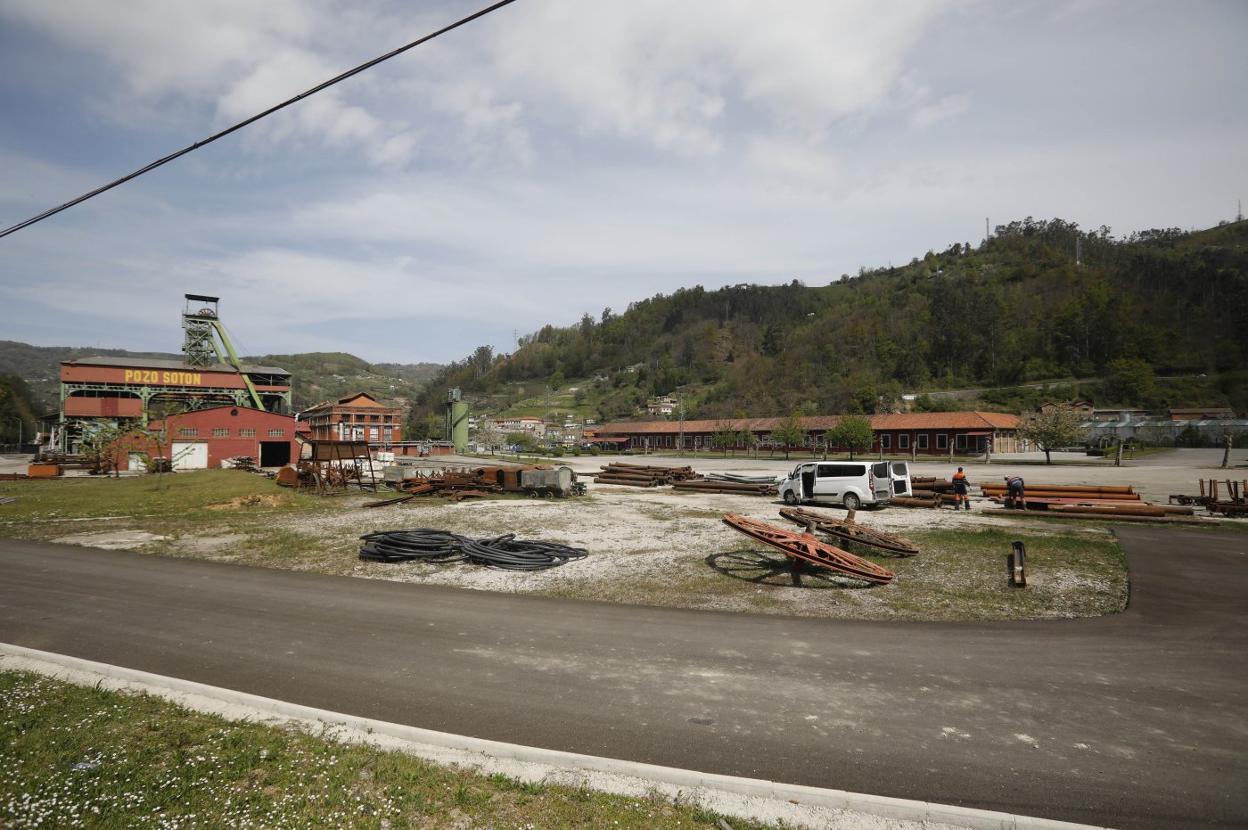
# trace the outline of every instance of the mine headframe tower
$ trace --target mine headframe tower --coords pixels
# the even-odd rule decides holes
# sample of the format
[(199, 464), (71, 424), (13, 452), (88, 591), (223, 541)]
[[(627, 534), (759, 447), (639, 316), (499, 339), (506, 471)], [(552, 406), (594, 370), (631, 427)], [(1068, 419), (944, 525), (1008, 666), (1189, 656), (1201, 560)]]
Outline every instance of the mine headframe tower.
[(183, 328), (185, 333), (183, 350), (187, 364), (195, 366), (210, 366), (226, 362), (237, 371), (243, 380), (255, 408), (263, 410), (265, 407), (250, 377), (246, 373), (219, 318), (218, 311), (219, 297), (186, 293), (183, 317)]

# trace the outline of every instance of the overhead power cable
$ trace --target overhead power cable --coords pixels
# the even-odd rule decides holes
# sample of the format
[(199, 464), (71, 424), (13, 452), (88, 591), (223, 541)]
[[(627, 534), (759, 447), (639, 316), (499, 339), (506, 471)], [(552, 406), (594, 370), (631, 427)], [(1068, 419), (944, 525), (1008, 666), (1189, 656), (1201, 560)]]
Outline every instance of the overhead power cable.
[(407, 51), (508, 5), (516, 0), (501, 0), (453, 23), (336, 76), (276, 105), (195, 143), (154, 161), (116, 180), (81, 195), (67, 202), (0, 231), (1, 238), (48, 218), (148, 172), (245, 127), (280, 110)]

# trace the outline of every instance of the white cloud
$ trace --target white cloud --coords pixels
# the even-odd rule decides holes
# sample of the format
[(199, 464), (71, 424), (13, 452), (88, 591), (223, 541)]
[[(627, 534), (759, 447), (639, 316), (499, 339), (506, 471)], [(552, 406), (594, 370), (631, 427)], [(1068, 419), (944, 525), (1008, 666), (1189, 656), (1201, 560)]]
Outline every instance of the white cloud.
[(933, 103), (922, 106), (912, 114), (910, 121), (913, 126), (920, 129), (925, 129), (947, 120), (951, 119), (967, 111), (969, 104), (969, 97), (964, 94), (947, 95)]

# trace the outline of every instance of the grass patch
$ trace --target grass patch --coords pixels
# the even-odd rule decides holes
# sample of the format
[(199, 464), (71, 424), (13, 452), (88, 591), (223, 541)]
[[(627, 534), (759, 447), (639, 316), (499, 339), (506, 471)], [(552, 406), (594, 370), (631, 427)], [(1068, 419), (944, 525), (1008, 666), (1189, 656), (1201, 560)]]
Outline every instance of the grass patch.
[(234, 511), (289, 511), (315, 509), (324, 501), (313, 496), (278, 487), (268, 478), (235, 470), (204, 470), (195, 472), (115, 478), (97, 477), (72, 477), (56, 479), (0, 482), (0, 495), (14, 496), (18, 500), (0, 510), (0, 521), (32, 522), (111, 516), (181, 517), (213, 506), (214, 511), (222, 514)]
[[(871, 586), (834, 576), (824, 569), (804, 569), (796, 586), (784, 554), (760, 544), (745, 542), (706, 557), (684, 557), (663, 573), (596, 581), (566, 582), (541, 592), (553, 596), (648, 605), (742, 612), (842, 618), (959, 621), (1089, 617), (1121, 612), (1127, 605), (1128, 586), (1125, 556), (1112, 537), (1081, 534), (1034, 534), (992, 529), (988, 530), (933, 530), (909, 535), (923, 551), (915, 557), (901, 558), (873, 553), (871, 548), (846, 545), (851, 551), (894, 572), (898, 578), (888, 586)], [(1004, 561), (1015, 538), (1027, 544), (1029, 585), (1024, 590), (1008, 587)]]
[[(659, 798), (627, 798), (564, 785), (522, 782), (500, 775), (482, 775), (367, 746), (348, 745), (298, 731), (190, 712), (158, 698), (82, 687), (24, 672), (0, 672), (0, 821), (2, 827), (177, 828), (371, 828), (393, 830), (440, 827), (551, 828), (715, 827), (720, 817), (699, 807)], [(763, 826), (733, 818), (730, 825), (739, 830)]]

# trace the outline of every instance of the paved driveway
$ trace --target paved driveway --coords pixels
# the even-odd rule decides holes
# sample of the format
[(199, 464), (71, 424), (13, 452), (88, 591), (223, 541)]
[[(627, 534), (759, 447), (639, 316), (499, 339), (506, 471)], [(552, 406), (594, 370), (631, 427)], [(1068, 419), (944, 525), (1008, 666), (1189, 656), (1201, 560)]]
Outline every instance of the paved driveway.
[(491, 739), (716, 772), (1127, 827), (1244, 826), (1248, 823), (1248, 667), (1245, 613), (1248, 584), (1248, 535), (1130, 528), (1121, 532), (1131, 566), (1133, 597), (1125, 614), (1094, 620), (972, 624), (866, 623), (737, 615), (510, 596), (6, 540), (0, 542), (0, 640), (354, 714)]

